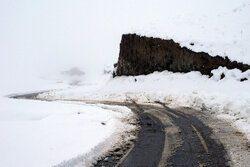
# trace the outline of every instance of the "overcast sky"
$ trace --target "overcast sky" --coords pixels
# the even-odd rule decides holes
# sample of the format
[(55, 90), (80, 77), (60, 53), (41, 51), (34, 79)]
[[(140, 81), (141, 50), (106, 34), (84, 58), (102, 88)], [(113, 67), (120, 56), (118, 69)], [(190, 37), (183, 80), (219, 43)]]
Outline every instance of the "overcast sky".
[[(31, 69), (41, 72), (47, 72), (51, 70), (65, 69), (74, 66), (78, 66), (88, 71), (93, 71), (100, 70), (104, 64), (111, 64), (117, 61), (119, 50), (119, 44), (122, 33), (128, 32), (132, 32), (138, 29), (146, 23), (151, 23), (155, 15), (161, 9), (154, 10), (153, 6), (148, 9), (144, 8), (150, 6), (149, 4), (153, 5), (153, 1), (140, 8), (142, 4), (131, 1), (112, 1), (72, 0), (19, 0), (1, 0), (0, 5), (0, 34), (1, 36), (0, 40), (1, 58), (6, 57), (2, 60), (7, 62), (8, 65), (13, 65), (14, 68)], [(135, 26), (140, 24), (140, 27)]]
[[(95, 74), (100, 72), (104, 65), (111, 65), (117, 61), (119, 53), (119, 46), (122, 33), (135, 32), (140, 33), (143, 35), (156, 35), (165, 38), (174, 38), (178, 41), (183, 39), (190, 40), (192, 39), (197, 40), (203, 39), (204, 28), (209, 35), (210, 28), (206, 30), (206, 25), (201, 29), (201, 22), (206, 23), (213, 20), (222, 9), (226, 11), (232, 11), (234, 6), (240, 5), (247, 0), (233, 1), (218, 1), (216, 6), (209, 6), (209, 1), (194, 0), (196, 7), (186, 1), (167, 1), (163, 0), (159, 1), (139, 0), (64, 0), (0, 0), (0, 61), (1, 75), (10, 75), (14, 76), (18, 73), (22, 72), (42, 75), (55, 72), (59, 72), (75, 66), (79, 67), (88, 73)], [(235, 27), (225, 26), (229, 27), (228, 32)], [(215, 33), (210, 33), (211, 39)], [(186, 24), (190, 21), (190, 25)]]

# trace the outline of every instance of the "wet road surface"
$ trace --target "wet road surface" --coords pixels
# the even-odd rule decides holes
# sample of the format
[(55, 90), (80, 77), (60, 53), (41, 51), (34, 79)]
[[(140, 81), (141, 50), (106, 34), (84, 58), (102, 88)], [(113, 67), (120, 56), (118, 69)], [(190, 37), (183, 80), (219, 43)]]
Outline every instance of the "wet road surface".
[[(108, 166), (131, 167), (147, 167), (184, 166), (189, 167), (223, 166), (221, 167), (230, 166), (226, 163), (229, 161), (227, 157), (228, 157), (224, 147), (219, 141), (213, 138), (211, 129), (207, 126), (194, 115), (181, 110), (173, 109), (162, 103), (156, 102), (160, 105), (140, 105), (134, 102), (132, 103), (110, 103), (104, 102), (104, 104), (120, 105), (124, 105), (128, 107), (137, 114), (139, 119), (141, 128), (139, 132), (137, 140), (135, 141), (133, 149), (119, 162), (115, 162), (105, 163), (105, 165), (100, 160), (95, 166)], [(36, 97), (39, 93), (30, 94), (15, 96), (12, 98), (22, 98), (31, 99)]]
[(149, 166), (153, 167), (154, 166), (158, 166), (159, 162), (160, 162), (165, 142), (165, 139), (164, 126), (159, 119), (152, 115), (143, 111), (145, 110), (135, 103), (134, 102), (135, 106), (133, 107), (131, 106), (138, 114), (139, 119), (141, 127), (141, 129), (138, 135), (138, 140), (137, 140), (133, 149), (123, 162), (119, 165), (121, 167), (138, 166)]
[(211, 136), (212, 132), (209, 127), (204, 124), (194, 116), (183, 112), (179, 110), (175, 110), (168, 107), (162, 102), (160, 107), (156, 106), (145, 106), (134, 103), (133, 105), (129, 105), (128, 107), (138, 114), (142, 128), (138, 136), (138, 139), (135, 143), (134, 148), (121, 164), (118, 166), (123, 167), (145, 167), (168, 166), (185, 166), (189, 167), (196, 166), (228, 166), (227, 161), (227, 154), (224, 147), (218, 140), (214, 140)]

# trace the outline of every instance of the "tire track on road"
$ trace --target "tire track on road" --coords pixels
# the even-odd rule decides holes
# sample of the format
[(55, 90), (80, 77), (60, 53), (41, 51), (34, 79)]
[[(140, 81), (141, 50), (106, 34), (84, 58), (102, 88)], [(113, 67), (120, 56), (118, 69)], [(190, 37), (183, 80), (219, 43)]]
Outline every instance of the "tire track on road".
[[(120, 163), (119, 167), (146, 167), (169, 166), (219, 166), (228, 166), (227, 161), (228, 161), (226, 152), (223, 145), (216, 140), (211, 138), (212, 133), (211, 129), (194, 116), (183, 112), (180, 110), (175, 110), (168, 107), (164, 104), (160, 103), (162, 107), (156, 106), (140, 105), (135, 103), (132, 105), (126, 105), (138, 114), (141, 122), (142, 128), (133, 149), (123, 162)], [(142, 130), (146, 123), (154, 126), (147, 127), (147, 131)], [(148, 131), (150, 131), (150, 137), (147, 136)], [(162, 147), (160, 150), (155, 147)], [(147, 144), (143, 145), (142, 142)], [(168, 154), (167, 156), (163, 154)]]

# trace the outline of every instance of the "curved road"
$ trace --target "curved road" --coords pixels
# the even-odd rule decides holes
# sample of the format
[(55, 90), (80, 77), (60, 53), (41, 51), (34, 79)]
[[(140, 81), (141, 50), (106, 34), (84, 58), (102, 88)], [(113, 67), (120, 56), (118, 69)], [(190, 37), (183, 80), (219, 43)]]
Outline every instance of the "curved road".
[[(192, 167), (222, 166), (222, 167), (229, 166), (228, 163), (229, 159), (224, 147), (214, 136), (210, 128), (197, 118), (196, 112), (185, 111), (185, 108), (179, 109), (172, 109), (160, 102), (155, 102), (159, 105), (140, 105), (134, 102), (132, 103), (125, 103), (103, 102), (104, 104), (123, 105), (128, 107), (137, 114), (139, 119), (141, 128), (138, 134), (138, 137), (134, 144), (134, 147), (124, 156), (115, 162), (101, 160), (97, 162), (96, 167), (110, 166), (129, 167), (155, 167), (178, 166)], [(15, 96), (12, 98), (35, 98), (38, 93), (34, 93), (32, 94)]]
[[(195, 111), (190, 113), (190, 111), (172, 109), (163, 104), (164, 103), (156, 102), (161, 105), (139, 105), (134, 102), (125, 104), (123, 103), (116, 103), (104, 102), (105, 104), (120, 105), (124, 105), (128, 107), (137, 114), (140, 121), (141, 129), (138, 135), (138, 138), (134, 145), (133, 149), (115, 166), (118, 167), (157, 167), (176, 166), (195, 167), (220, 166), (222, 167), (229, 166), (227, 162), (229, 161), (227, 154), (223, 145), (216, 139), (212, 135), (211, 129), (198, 119), (195, 115)], [(113, 164), (102, 163), (102, 160), (94, 166), (96, 167), (113, 166)]]

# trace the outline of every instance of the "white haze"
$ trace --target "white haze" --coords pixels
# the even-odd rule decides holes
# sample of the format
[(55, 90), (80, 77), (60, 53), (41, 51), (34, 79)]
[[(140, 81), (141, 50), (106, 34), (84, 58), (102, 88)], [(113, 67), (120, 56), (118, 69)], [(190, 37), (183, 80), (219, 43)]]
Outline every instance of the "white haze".
[(207, 1), (193, 0), (192, 3), (184, 0), (171, 1), (127, 0), (123, 0), (119, 1), (115, 0), (52, 0), (0, 0), (0, 71), (2, 87), (20, 85), (21, 83), (25, 84), (33, 78), (55, 75), (63, 71), (76, 66), (86, 72), (86, 79), (91, 78), (95, 78), (101, 74), (105, 65), (111, 66), (118, 60), (120, 39), (123, 33), (138, 33), (144, 35), (161, 37), (162, 38), (173, 38), (183, 45), (187, 45), (191, 42), (198, 43), (194, 47), (190, 46), (193, 50), (200, 51), (206, 51), (213, 55), (219, 54), (243, 62), (250, 63), (249, 52), (250, 47), (248, 43), (250, 40), (250, 19), (249, 0), (235, 0)]

